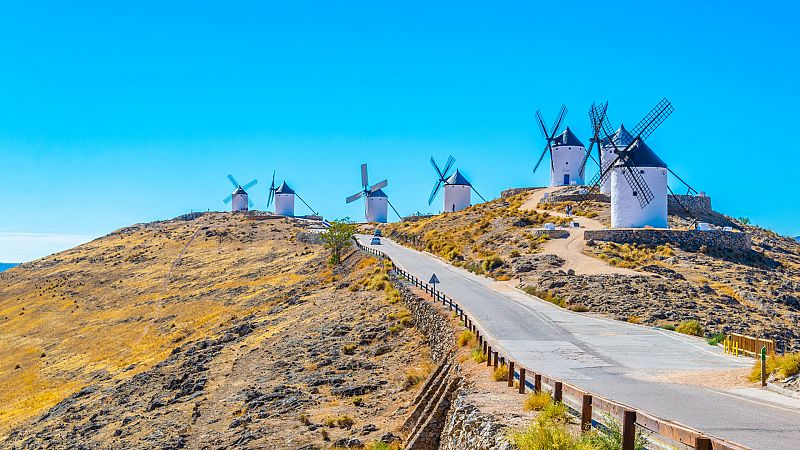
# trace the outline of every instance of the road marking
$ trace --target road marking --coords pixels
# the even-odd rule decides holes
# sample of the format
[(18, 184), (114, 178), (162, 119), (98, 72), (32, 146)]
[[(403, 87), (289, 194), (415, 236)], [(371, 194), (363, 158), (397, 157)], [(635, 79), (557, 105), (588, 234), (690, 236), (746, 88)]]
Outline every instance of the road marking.
[(711, 392), (746, 401), (760, 405), (793, 413), (800, 414), (800, 410), (776, 405), (771, 403), (767, 403), (763, 401), (756, 400), (748, 397), (727, 392), (712, 390), (713, 389), (700, 388), (702, 389)]

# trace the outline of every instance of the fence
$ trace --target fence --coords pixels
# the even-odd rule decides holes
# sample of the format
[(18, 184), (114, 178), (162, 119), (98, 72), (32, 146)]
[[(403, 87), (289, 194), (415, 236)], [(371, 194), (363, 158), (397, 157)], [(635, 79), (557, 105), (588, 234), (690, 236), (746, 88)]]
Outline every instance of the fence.
[(509, 370), (508, 387), (514, 387), (514, 380), (518, 380), (518, 390), (522, 395), (529, 389), (538, 392), (542, 391), (543, 385), (547, 385), (555, 401), (565, 403), (565, 397), (569, 398), (573, 404), (579, 405), (578, 415), (581, 423), (581, 429), (588, 430), (596, 423), (592, 419), (594, 412), (602, 412), (622, 423), (622, 450), (634, 450), (637, 426), (654, 434), (698, 450), (749, 450), (749, 448), (732, 442), (704, 434), (699, 431), (672, 421), (659, 418), (648, 413), (589, 392), (521, 365), (502, 353), (457, 302), (432, 286), (395, 265), (393, 261), (382, 252), (356, 241), (358, 248), (365, 252), (390, 261), (394, 272), (431, 296), (433, 301), (440, 302), (451, 311), (455, 311), (464, 327), (474, 333), (487, 358), (486, 366), (496, 368), (500, 365), (507, 365)]
[(726, 353), (734, 354), (737, 356), (741, 353), (749, 356), (758, 357), (763, 346), (766, 347), (766, 351), (767, 355), (775, 355), (775, 349), (776, 347), (774, 339), (767, 339), (757, 338), (735, 333), (733, 333), (724, 340), (724, 346)]

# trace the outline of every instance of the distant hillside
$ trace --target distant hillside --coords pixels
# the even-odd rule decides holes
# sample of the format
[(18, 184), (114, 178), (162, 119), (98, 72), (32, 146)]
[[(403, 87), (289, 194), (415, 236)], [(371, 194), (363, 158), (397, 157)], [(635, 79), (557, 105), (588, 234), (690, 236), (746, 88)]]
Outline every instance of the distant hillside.
[(0, 274), (0, 444), (2, 448), (73, 448), (78, 441), (85, 448), (321, 448), (356, 434), (365, 443), (376, 442), (399, 426), (398, 406), (408, 403), (415, 394), (415, 380), (427, 373), (429, 361), (422, 336), (410, 324), (407, 311), (383, 293), (382, 269), (376, 260), (352, 251), (334, 272), (326, 264), (327, 252), (304, 232), (306, 223), (292, 220), (245, 221), (242, 216), (215, 212), (190, 221), (177, 220), (132, 226), (83, 245)]
[(17, 263), (0, 263), (0, 272), (2, 272), (18, 265)]

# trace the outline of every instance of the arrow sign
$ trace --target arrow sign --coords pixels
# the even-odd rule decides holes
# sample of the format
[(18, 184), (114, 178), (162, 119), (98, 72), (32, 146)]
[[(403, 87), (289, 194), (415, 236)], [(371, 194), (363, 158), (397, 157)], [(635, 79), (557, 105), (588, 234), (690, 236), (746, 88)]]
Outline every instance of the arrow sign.
[(432, 275), (429, 281), (429, 284), (433, 284), (434, 285), (440, 283), (440, 282), (436, 276), (437, 275), (433, 274)]

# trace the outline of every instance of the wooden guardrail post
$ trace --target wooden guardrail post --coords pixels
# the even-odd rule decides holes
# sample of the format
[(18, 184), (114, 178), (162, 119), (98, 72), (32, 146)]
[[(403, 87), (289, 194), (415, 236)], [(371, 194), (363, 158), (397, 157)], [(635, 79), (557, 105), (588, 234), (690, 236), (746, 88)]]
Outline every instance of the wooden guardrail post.
[(622, 445), (622, 450), (635, 450), (636, 421), (636, 411), (626, 409), (623, 414)]
[(534, 377), (534, 392), (538, 393), (542, 391), (541, 380), (541, 374), (535, 372)]
[(513, 387), (514, 380), (515, 364), (513, 361), (509, 361), (508, 364), (509, 371), (508, 380), (508, 387)]
[(493, 358), (492, 365), (496, 370), (498, 367), (498, 355), (499, 355), (498, 351), (494, 351), (493, 354)]
[(712, 450), (712, 444), (711, 439), (703, 436), (699, 436), (695, 438), (694, 447), (695, 450)]
[(489, 346), (487, 346), (488, 351), (487, 352), (487, 367), (491, 367), (492, 361), (492, 348), (489, 344)]
[(526, 370), (524, 367), (520, 367), (519, 372), (519, 393), (521, 394), (525, 394), (526, 386)]
[(589, 394), (584, 394), (582, 397), (581, 420), (581, 431), (587, 431), (591, 430), (592, 420), (592, 396)]
[(557, 380), (554, 384), (553, 398), (555, 402), (562, 402), (563, 400), (563, 386), (562, 382), (558, 381)]

